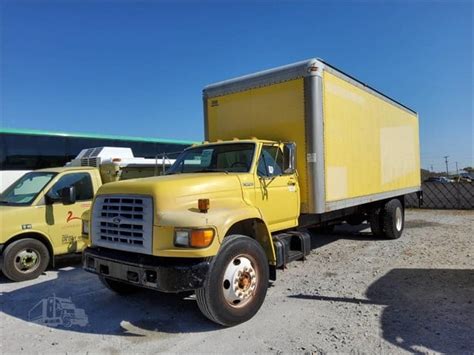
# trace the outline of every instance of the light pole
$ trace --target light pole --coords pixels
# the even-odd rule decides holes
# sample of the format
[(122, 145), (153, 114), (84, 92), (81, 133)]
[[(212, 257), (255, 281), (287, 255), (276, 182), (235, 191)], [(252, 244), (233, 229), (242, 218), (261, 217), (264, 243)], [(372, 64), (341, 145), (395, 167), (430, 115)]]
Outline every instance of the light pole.
[(446, 173), (447, 173), (446, 177), (449, 178), (448, 162), (448, 157), (450, 156), (444, 156), (446, 167)]

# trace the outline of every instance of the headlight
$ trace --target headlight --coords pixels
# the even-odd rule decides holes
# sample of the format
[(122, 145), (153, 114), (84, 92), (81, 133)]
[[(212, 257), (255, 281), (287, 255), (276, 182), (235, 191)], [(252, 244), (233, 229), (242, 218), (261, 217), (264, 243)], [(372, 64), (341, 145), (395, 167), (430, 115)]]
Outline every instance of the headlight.
[(175, 230), (174, 242), (175, 246), (184, 247), (201, 248), (208, 247), (212, 243), (214, 235), (214, 230), (210, 228), (205, 229), (179, 229)]
[(89, 235), (89, 221), (87, 221), (83, 220), (82, 223), (82, 234), (85, 235)]
[(174, 244), (177, 246), (186, 247), (190, 246), (189, 245), (189, 238), (190, 230), (175, 230)]

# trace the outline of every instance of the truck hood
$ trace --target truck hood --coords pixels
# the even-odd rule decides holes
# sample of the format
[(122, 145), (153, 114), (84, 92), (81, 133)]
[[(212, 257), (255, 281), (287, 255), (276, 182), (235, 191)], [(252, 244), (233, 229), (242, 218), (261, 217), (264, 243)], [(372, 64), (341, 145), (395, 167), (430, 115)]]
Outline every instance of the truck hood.
[(97, 195), (111, 194), (148, 195), (154, 198), (156, 208), (170, 210), (177, 208), (197, 208), (197, 200), (200, 198), (209, 198), (214, 204), (221, 200), (235, 199), (242, 200), (242, 193), (241, 184), (239, 178), (236, 174), (218, 173), (208, 173), (178, 174), (139, 179), (135, 179), (109, 183), (101, 186)]
[(30, 224), (35, 225), (35, 220), (31, 217), (32, 206), (16, 206), (0, 205), (0, 222), (1, 226), (0, 231), (0, 244), (5, 243), (8, 238), (22, 231), (22, 224)]

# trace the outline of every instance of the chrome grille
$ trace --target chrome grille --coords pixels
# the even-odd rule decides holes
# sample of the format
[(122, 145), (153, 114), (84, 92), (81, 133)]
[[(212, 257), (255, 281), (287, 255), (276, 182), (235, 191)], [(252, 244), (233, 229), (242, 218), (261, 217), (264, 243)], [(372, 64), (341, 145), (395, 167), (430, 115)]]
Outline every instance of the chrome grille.
[(153, 206), (151, 197), (136, 195), (101, 195), (96, 198), (93, 208), (92, 225), (92, 236), (93, 244), (110, 248), (128, 251), (135, 251), (143, 253), (151, 254), (152, 240), (153, 210)]

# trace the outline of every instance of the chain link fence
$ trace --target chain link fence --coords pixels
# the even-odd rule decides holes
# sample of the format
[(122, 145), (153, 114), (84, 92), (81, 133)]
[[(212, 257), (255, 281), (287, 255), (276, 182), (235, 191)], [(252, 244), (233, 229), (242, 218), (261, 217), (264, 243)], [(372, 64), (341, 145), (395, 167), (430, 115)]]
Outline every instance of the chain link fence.
[[(474, 183), (462, 182), (447, 183), (433, 182), (422, 182), (423, 200), (422, 208), (437, 209), (474, 209)], [(405, 202), (407, 207), (417, 208), (419, 207), (417, 195), (415, 193), (406, 196)]]

